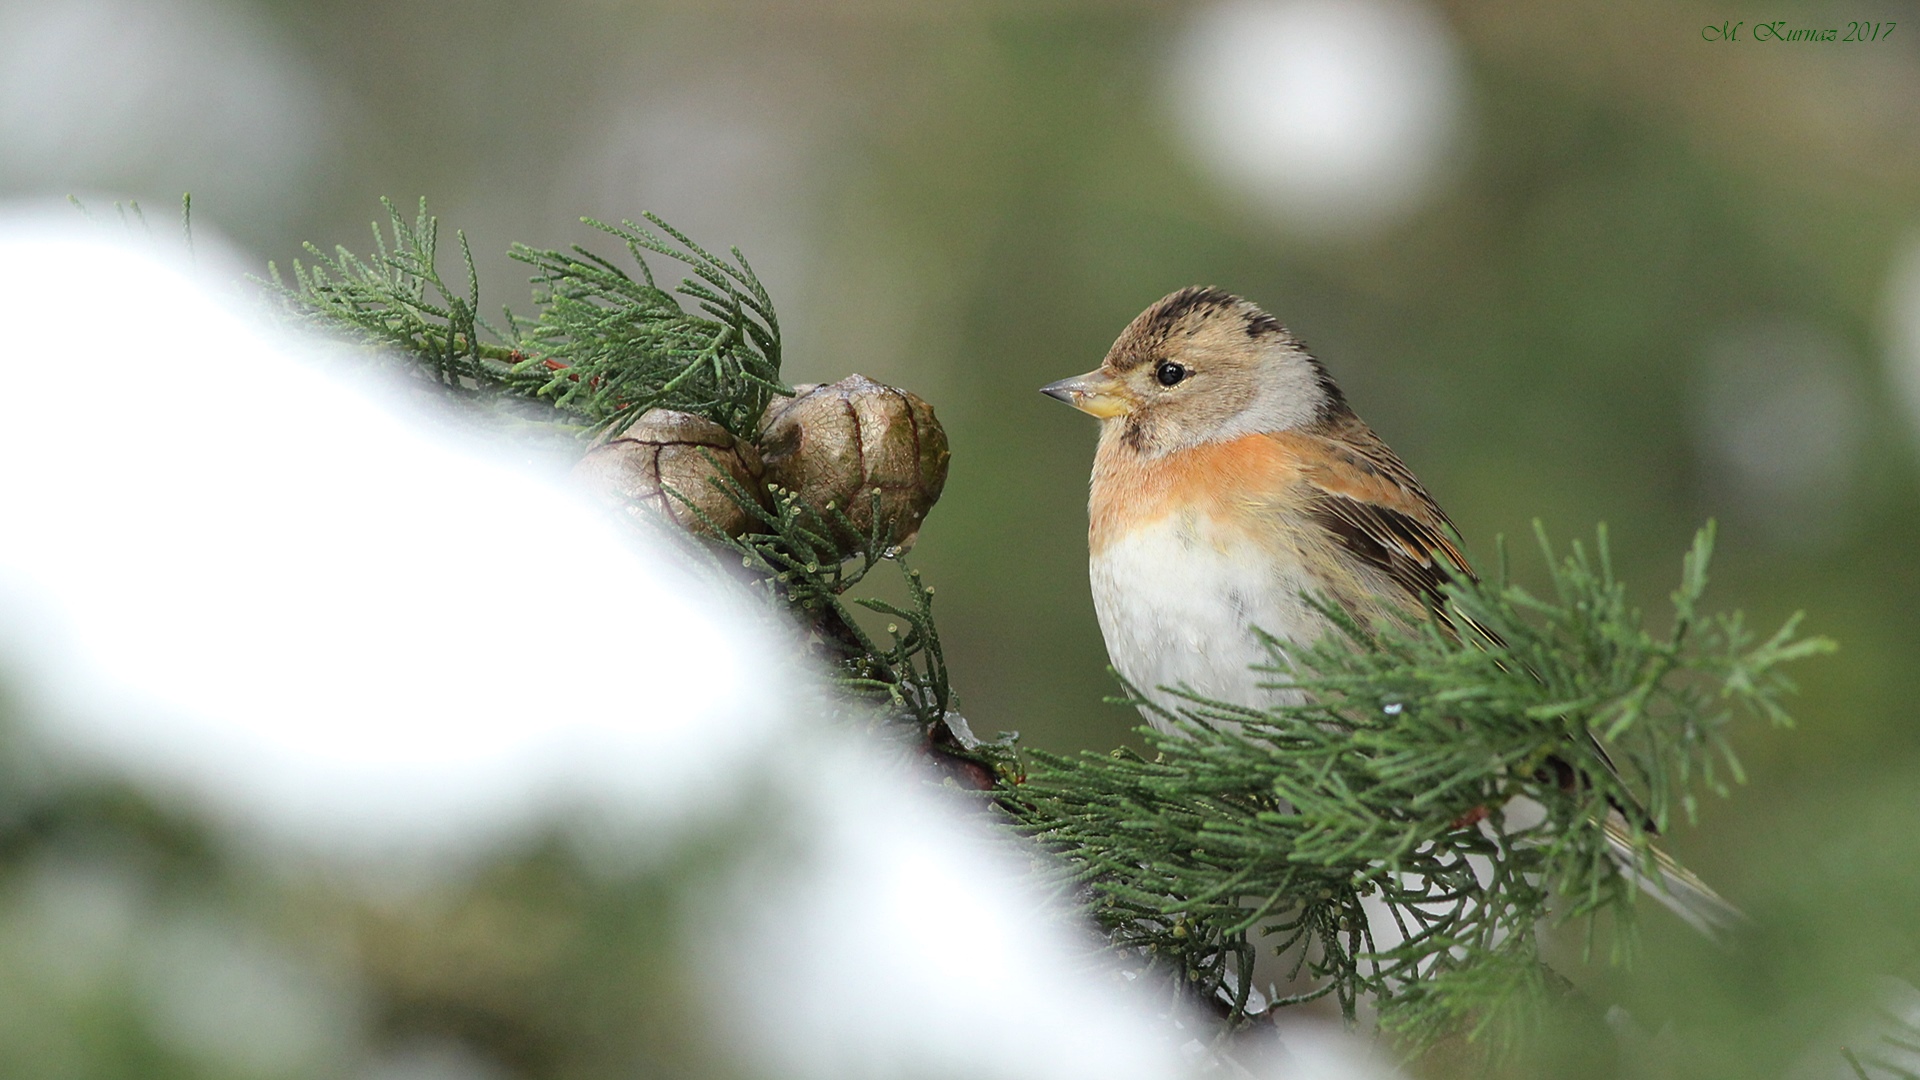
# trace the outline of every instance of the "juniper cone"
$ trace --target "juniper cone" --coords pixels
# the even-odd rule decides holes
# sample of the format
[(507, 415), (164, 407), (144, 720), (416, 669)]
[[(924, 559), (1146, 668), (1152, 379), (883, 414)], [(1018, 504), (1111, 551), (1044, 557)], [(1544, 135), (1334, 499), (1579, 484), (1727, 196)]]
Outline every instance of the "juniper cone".
[[(612, 502), (652, 507), (682, 527), (697, 534), (712, 535), (713, 531), (700, 515), (731, 537), (747, 532), (756, 520), (728, 493), (726, 481), (730, 479), (765, 504), (762, 461), (754, 446), (705, 417), (657, 408), (644, 414), (616, 436), (591, 448), (573, 470), (575, 479)], [(668, 487), (682, 498), (667, 494)]]
[(950, 455), (947, 439), (929, 404), (916, 395), (855, 374), (833, 384), (797, 386), (795, 397), (774, 400), (763, 418), (760, 442), (767, 482), (794, 491), (815, 508), (832, 507), (845, 513), (854, 531), (840, 528), (834, 538), (844, 558), (858, 552), (875, 525), (875, 490), (878, 494), (878, 516), (884, 542), (904, 550), (911, 546), (924, 519), (944, 487)]

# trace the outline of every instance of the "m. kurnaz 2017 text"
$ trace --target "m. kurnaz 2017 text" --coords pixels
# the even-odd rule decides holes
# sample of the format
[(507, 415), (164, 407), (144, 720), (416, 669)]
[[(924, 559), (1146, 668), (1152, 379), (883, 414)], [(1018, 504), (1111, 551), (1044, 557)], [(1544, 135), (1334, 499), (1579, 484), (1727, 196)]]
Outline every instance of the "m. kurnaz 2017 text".
[(1872, 42), (1884, 40), (1891, 34), (1897, 24), (1891, 21), (1885, 22), (1852, 21), (1830, 28), (1790, 26), (1785, 20), (1752, 24), (1749, 28), (1744, 21), (1705, 25), (1701, 31), (1702, 40), (1735, 42), (1748, 40), (1760, 42)]

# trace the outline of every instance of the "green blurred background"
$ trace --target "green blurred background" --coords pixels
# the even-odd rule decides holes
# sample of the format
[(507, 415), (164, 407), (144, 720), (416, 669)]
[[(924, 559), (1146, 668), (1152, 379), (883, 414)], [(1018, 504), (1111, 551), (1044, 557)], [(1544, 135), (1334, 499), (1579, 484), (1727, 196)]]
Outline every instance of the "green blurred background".
[[(1304, 339), (1452, 515), (1483, 567), (1505, 534), (1521, 581), (1540, 580), (1531, 522), (1563, 543), (1608, 523), (1616, 567), (1657, 615), (1694, 528), (1721, 521), (1712, 600), (1770, 627), (1797, 609), (1842, 651), (1804, 666), (1797, 731), (1752, 730), (1737, 740), (1752, 781), (1672, 844), (1702, 874), (1758, 910), (1905, 913), (1913, 884), (1866, 855), (1848, 870), (1895, 892), (1793, 885), (1832, 844), (1909, 843), (1899, 800), (1920, 785), (1920, 617), (1920, 475), (1920, 5), (1650, 2), (1385, 5), (1389, 24), (1426, 35), (1416, 51), (1340, 54), (1407, 78), (1363, 85), (1343, 124), (1364, 126), (1375, 92), (1410, 126), (1392, 147), (1286, 189), (1289, 160), (1339, 150), (1340, 130), (1266, 146), (1267, 190), (1209, 155), (1206, 124), (1273, 144), (1256, 101), (1240, 115), (1193, 50), (1223, 8), (1201, 4), (1046, 0), (937, 4), (859, 0), (685, 3), (311, 2), (21, 3), (0, 9), (0, 197), (137, 198), (153, 212), (192, 190), (196, 216), (257, 263), (295, 258), (303, 240), (364, 250), (379, 197), (428, 197), (444, 226), (467, 231), (490, 305), (529, 309), (524, 270), (504, 256), (509, 242), (597, 244), (576, 219), (659, 213), (708, 246), (740, 245), (770, 287), (784, 322), (789, 380), (819, 382), (857, 370), (932, 400), (952, 439), (952, 477), (916, 554), (938, 594), (947, 654), (973, 726), (1053, 750), (1104, 749), (1133, 738), (1134, 714), (1115, 705), (1085, 580), (1085, 490), (1095, 425), (1035, 392), (1040, 384), (1093, 367), (1131, 316), (1177, 286), (1213, 283), (1263, 303)], [(1859, 18), (1898, 22), (1892, 36), (1870, 43), (1753, 41), (1753, 23), (1840, 28)], [(1853, 953), (1897, 971), (1920, 949), (1911, 925)], [(1377, 197), (1353, 178), (1385, 172), (1411, 179)], [(1274, 40), (1278, 66), (1314, 41)], [(1702, 30), (1744, 22), (1737, 41)]]

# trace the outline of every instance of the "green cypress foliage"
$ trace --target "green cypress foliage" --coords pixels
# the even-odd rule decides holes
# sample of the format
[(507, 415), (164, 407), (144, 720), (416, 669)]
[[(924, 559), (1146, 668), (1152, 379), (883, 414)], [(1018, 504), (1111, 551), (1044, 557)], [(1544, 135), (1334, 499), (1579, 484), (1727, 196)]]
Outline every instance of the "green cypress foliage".
[[(388, 350), (405, 371), (434, 384), (451, 397), (483, 403), (498, 397), (540, 401), (592, 433), (621, 427), (656, 406), (701, 415), (749, 439), (772, 395), (790, 392), (779, 382), (780, 336), (771, 300), (737, 248), (731, 261), (714, 256), (662, 221), (647, 217), (665, 236), (628, 221), (616, 226), (583, 219), (624, 243), (641, 274), (637, 279), (610, 261), (577, 246), (568, 253), (516, 245), (510, 254), (532, 267), (538, 318), (525, 323), (506, 310), (498, 324), (481, 317), (478, 277), (464, 233), (456, 233), (464, 273), (458, 282), (448, 283), (437, 267), (438, 224), (422, 200), (411, 222), (387, 199), (387, 232), (374, 225), (372, 255), (363, 258), (340, 246), (330, 253), (309, 242), (310, 262), (294, 261), (291, 284), (270, 264), (271, 281), (285, 308), (296, 320)], [(650, 252), (683, 263), (694, 273), (672, 291), (658, 287), (644, 256)], [(675, 294), (695, 303), (694, 311), (684, 309)]]

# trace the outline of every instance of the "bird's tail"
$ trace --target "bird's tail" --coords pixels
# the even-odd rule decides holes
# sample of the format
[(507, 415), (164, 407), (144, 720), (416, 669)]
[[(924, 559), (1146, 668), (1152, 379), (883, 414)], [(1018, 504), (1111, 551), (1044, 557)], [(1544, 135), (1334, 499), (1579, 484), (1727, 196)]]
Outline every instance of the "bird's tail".
[(1660, 848), (1648, 846), (1645, 850), (1652, 858), (1651, 873), (1633, 838), (1633, 832), (1622, 814), (1614, 809), (1604, 824), (1604, 830), (1611, 852), (1624, 874), (1644, 891), (1710, 939), (1724, 944), (1733, 931), (1749, 922), (1747, 916)]

